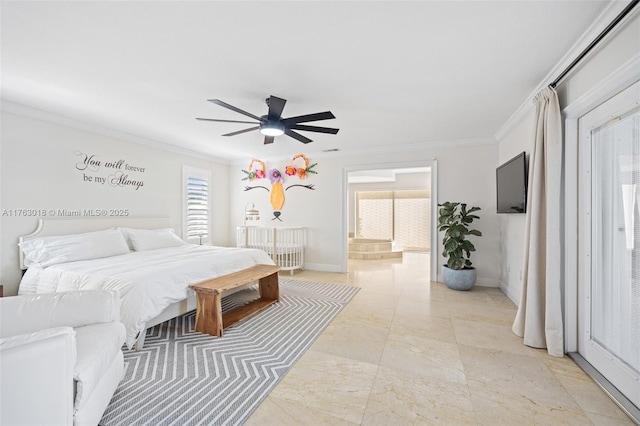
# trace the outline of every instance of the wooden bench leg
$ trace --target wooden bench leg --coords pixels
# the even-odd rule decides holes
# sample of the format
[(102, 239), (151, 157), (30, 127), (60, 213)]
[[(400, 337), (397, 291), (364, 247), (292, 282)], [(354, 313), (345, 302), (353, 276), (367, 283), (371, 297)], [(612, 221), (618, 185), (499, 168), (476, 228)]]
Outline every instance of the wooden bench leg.
[[(224, 276), (201, 282), (190, 286), (196, 293), (196, 309), (195, 331), (215, 336), (221, 337), (224, 329), (279, 301), (279, 291), (278, 272), (280, 268), (274, 265), (256, 265), (256, 266)], [(254, 281), (259, 280), (259, 298), (245, 304), (222, 315), (221, 301), (223, 291), (231, 289)]]
[(196, 302), (197, 305), (195, 327), (196, 331), (208, 334), (213, 336), (222, 337), (223, 327), (221, 301), (221, 293), (212, 293), (196, 292), (197, 299)]
[(278, 273), (276, 272), (272, 274), (259, 279), (259, 293), (261, 298), (268, 300), (279, 301), (279, 288)]

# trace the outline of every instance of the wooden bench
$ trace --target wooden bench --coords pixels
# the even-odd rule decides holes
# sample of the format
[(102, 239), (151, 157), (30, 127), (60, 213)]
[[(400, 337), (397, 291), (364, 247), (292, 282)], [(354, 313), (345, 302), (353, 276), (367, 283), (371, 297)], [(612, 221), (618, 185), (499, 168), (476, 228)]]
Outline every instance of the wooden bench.
[[(196, 331), (220, 337), (222, 336), (223, 330), (276, 302), (279, 300), (279, 287), (278, 276), (279, 266), (260, 264), (240, 271), (194, 284), (189, 286), (196, 292), (196, 321), (195, 325)], [(254, 281), (259, 281), (259, 298), (222, 315), (221, 301), (223, 292)]]

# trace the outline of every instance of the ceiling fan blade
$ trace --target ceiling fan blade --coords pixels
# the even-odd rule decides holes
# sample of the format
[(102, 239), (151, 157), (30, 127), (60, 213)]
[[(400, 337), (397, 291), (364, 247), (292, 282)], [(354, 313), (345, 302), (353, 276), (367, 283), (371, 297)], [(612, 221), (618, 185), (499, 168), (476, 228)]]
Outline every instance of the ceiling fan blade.
[(249, 128), (242, 130), (230, 133), (224, 134), (221, 136), (232, 136), (247, 132), (257, 130), (259, 129), (259, 126), (254, 126), (256, 127)]
[(301, 142), (306, 144), (312, 142), (312, 140), (300, 134), (289, 129), (285, 129), (285, 134)]
[(197, 120), (206, 121), (220, 122), (233, 123), (237, 123), (256, 124), (260, 124), (258, 123), (246, 121), (226, 120), (218, 119), (202, 118), (198, 118), (196, 117)]
[(287, 100), (280, 98), (271, 95), (268, 100), (269, 109), (268, 114), (268, 119), (280, 119), (285, 105)]
[(315, 126), (311, 126), (299, 124), (294, 124), (296, 125), (289, 126), (290, 129), (306, 131), (325, 133), (333, 134), (337, 134), (339, 130), (340, 129)]
[(282, 119), (282, 123), (286, 126), (291, 124), (295, 124), (303, 122), (317, 121), (330, 119), (334, 119), (336, 117), (329, 111), (317, 113), (299, 116)]
[(265, 146), (266, 144), (270, 144), (274, 142), (274, 136), (265, 136), (264, 142)]
[(222, 101), (217, 99), (209, 99), (208, 101), (236, 112), (245, 115), (254, 119), (260, 121), (260, 117), (254, 115), (250, 113), (233, 106)]

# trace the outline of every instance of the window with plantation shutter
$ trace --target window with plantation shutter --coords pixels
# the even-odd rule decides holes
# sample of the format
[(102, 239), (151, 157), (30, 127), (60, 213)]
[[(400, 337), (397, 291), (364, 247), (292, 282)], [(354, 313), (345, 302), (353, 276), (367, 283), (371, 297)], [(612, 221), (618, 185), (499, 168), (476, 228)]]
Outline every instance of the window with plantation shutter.
[(183, 234), (185, 241), (193, 243), (201, 243), (208, 240), (210, 223), (209, 222), (209, 189), (210, 173), (204, 170), (185, 167), (184, 172), (185, 195), (184, 200), (185, 205), (184, 214)]

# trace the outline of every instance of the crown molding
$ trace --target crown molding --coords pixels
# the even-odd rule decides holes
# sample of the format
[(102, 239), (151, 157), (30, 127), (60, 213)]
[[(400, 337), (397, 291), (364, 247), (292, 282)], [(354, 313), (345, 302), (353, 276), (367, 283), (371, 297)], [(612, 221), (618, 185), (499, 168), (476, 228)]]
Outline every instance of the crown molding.
[(598, 86), (584, 94), (561, 111), (564, 118), (572, 118), (574, 119), (599, 105), (603, 100), (613, 96), (640, 80), (640, 52), (631, 58), (617, 70), (612, 73), (599, 83)]
[(173, 153), (226, 165), (230, 164), (228, 159), (212, 156), (208, 154), (187, 149), (163, 142), (146, 138), (109, 128), (85, 122), (31, 107), (21, 104), (3, 100), (0, 100), (1, 110), (5, 112), (54, 124), (74, 129), (88, 132), (125, 141)]
[[(535, 109), (532, 101), (536, 94), (546, 87), (589, 45), (616, 17), (627, 5), (629, 1), (610, 0), (609, 4), (605, 9), (553, 68), (549, 72), (497, 132), (495, 135), (496, 140), (500, 141), (512, 130), (517, 126)], [(636, 10), (632, 11), (605, 39), (609, 38), (616, 33), (623, 23), (627, 21), (639, 13), (640, 8), (636, 8)], [(582, 60), (584, 61), (599, 50), (596, 48)], [(561, 84), (566, 80), (567, 76), (563, 80), (558, 83)]]

